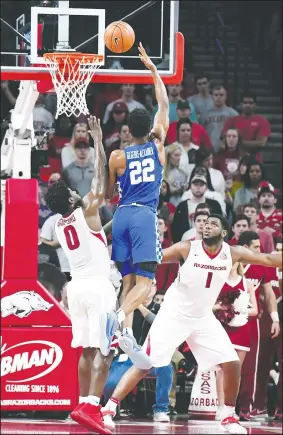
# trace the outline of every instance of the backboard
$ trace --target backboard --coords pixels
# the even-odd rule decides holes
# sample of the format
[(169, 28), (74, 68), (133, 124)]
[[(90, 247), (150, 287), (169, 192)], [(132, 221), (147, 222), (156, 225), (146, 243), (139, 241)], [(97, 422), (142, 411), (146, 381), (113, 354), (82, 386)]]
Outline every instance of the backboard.
[[(142, 1), (23, 1), (3, 1), (1, 10), (2, 14), (1, 49), (1, 80), (43, 80), (49, 78), (49, 73), (45, 65), (43, 54), (57, 50), (99, 54), (104, 56), (104, 60), (94, 75), (92, 82), (145, 84), (152, 83), (151, 74), (139, 60), (137, 47), (140, 40), (156, 65), (165, 84), (176, 84), (182, 82), (184, 62), (184, 39), (182, 34), (178, 32), (179, 10), (179, 1), (150, 1), (146, 3)], [(117, 20), (123, 20), (127, 22), (133, 27), (136, 37), (135, 43), (130, 51), (121, 55), (110, 52), (104, 45), (104, 31), (107, 25)], [(18, 35), (13, 29), (18, 30)]]

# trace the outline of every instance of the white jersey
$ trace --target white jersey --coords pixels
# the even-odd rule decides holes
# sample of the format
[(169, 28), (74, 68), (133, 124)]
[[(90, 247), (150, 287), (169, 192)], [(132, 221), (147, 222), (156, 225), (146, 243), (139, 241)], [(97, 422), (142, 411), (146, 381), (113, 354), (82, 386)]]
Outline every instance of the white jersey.
[(165, 297), (164, 304), (170, 304), (172, 308), (185, 315), (195, 317), (202, 317), (212, 313), (212, 309), (223, 286), (227, 280), (232, 267), (232, 258), (229, 245), (223, 242), (219, 252), (216, 255), (212, 256), (204, 249), (202, 240), (191, 241), (191, 246), (189, 255), (185, 262), (180, 269), (178, 276), (173, 284), (167, 291)]
[(58, 218), (55, 224), (55, 231), (59, 242), (68, 259), (71, 271), (71, 275), (73, 279), (79, 279), (93, 277), (98, 275), (103, 276), (109, 279), (110, 275), (110, 259), (107, 246), (107, 240), (103, 229), (98, 232), (92, 231), (88, 226), (85, 219), (82, 208), (77, 208), (72, 213), (67, 216)]

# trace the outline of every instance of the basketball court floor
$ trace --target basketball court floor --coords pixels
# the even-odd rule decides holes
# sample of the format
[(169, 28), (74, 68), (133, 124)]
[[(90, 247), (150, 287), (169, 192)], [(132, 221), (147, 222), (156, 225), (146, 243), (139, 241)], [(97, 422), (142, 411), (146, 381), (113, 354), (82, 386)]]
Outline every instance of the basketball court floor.
[[(223, 434), (224, 432), (220, 426), (219, 422), (211, 421), (189, 420), (185, 417), (173, 420), (170, 424), (162, 423), (156, 423), (151, 420), (135, 419), (122, 419), (116, 421), (115, 434)], [(20, 419), (3, 419), (1, 422), (1, 433), (6, 434), (89, 434), (90, 432), (71, 420), (42, 420)], [(258, 422), (250, 423), (242, 423), (247, 429), (249, 434), (278, 434), (282, 433), (282, 423), (276, 422)]]

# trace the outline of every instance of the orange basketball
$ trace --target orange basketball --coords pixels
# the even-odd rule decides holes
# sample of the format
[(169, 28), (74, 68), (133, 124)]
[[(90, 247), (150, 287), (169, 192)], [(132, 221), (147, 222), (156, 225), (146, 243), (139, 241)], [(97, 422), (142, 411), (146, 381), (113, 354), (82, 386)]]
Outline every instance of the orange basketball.
[(105, 30), (104, 37), (104, 41), (107, 48), (111, 51), (117, 53), (122, 53), (126, 52), (131, 49), (135, 41), (135, 34), (133, 29), (130, 25), (126, 23), (121, 21), (110, 23)]

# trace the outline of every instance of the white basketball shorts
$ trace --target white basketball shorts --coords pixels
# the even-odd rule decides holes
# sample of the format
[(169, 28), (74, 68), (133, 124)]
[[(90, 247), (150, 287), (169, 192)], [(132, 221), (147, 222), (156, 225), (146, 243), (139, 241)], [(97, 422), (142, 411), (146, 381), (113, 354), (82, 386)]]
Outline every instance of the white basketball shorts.
[(88, 348), (86, 347), (96, 348), (100, 348), (100, 315), (117, 309), (116, 308), (117, 300), (115, 290), (110, 280), (103, 276), (93, 276), (95, 277), (82, 279), (75, 279), (69, 282), (67, 286), (67, 292), (69, 311), (72, 324), (72, 333), (73, 337), (71, 346), (75, 348), (79, 347)]
[(153, 367), (161, 367), (169, 364), (177, 347), (187, 340), (188, 344), (197, 362), (200, 371), (205, 371), (217, 368), (219, 364), (240, 359), (239, 358), (226, 332), (221, 324), (215, 317), (213, 313), (201, 318), (192, 317), (186, 316), (176, 309), (178, 307), (170, 306), (165, 300), (153, 323), (146, 340), (144, 346), (153, 363)]

